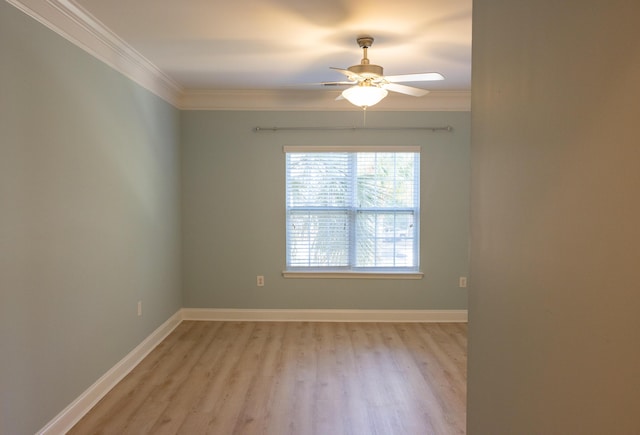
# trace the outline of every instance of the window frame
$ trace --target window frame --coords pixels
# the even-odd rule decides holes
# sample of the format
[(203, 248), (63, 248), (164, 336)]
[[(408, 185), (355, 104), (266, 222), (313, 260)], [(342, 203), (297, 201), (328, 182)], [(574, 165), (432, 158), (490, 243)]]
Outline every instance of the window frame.
[[(285, 178), (285, 254), (286, 258), (285, 269), (281, 274), (286, 278), (333, 278), (398, 279), (423, 279), (423, 274), (420, 269), (420, 212), (421, 204), (420, 191), (421, 185), (420, 180), (421, 154), (421, 146), (283, 146), (283, 152), (285, 156), (285, 175), (288, 171), (286, 154), (292, 153), (418, 153), (418, 166), (414, 168), (416, 181), (414, 186), (418, 189), (414, 194), (417, 201), (416, 207), (407, 207), (389, 208), (388, 211), (413, 213), (415, 229), (412, 248), (416, 266), (364, 267), (355, 267), (351, 265), (344, 267), (334, 267), (326, 268), (318, 267), (290, 266), (289, 231), (289, 210), (287, 186), (287, 182)], [(344, 208), (349, 214), (349, 219), (355, 220), (356, 213), (371, 211), (378, 213), (386, 211), (382, 208), (370, 207), (357, 207), (349, 206)], [(352, 254), (355, 246), (352, 238), (349, 247)], [(314, 209), (311, 205), (308, 209)]]

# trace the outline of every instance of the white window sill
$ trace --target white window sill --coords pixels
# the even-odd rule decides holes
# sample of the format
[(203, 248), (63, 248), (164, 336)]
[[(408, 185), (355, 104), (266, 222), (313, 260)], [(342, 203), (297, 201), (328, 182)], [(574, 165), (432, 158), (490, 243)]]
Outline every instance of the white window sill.
[(421, 272), (319, 272), (315, 271), (311, 272), (295, 271), (283, 271), (281, 275), (285, 278), (320, 279), (385, 279), (408, 280), (418, 280), (423, 278), (424, 274)]

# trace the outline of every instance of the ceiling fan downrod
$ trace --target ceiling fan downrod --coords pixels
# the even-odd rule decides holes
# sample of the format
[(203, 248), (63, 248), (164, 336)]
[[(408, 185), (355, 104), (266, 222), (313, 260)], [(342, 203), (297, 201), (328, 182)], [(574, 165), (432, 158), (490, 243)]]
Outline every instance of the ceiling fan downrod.
[(357, 38), (357, 42), (359, 46), (363, 49), (363, 58), (361, 61), (362, 66), (363, 65), (367, 65), (371, 63), (370, 62), (367, 56), (368, 51), (367, 51), (369, 47), (373, 44), (374, 38), (369, 36), (365, 36)]
[(365, 36), (357, 38), (357, 42), (359, 46), (363, 49), (363, 58), (359, 65), (354, 65), (348, 68), (348, 70), (354, 73), (362, 76), (366, 78), (377, 78), (383, 76), (383, 68), (380, 66), (371, 64), (367, 56), (368, 54), (367, 50), (373, 44), (374, 38), (369, 36)]

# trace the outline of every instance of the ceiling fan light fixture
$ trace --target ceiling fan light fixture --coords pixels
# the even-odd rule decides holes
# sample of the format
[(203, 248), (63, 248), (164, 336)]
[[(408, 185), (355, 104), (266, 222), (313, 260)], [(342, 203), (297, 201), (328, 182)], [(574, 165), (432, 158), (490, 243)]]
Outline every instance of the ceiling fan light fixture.
[(369, 86), (355, 85), (341, 92), (343, 97), (356, 106), (364, 108), (370, 107), (378, 103), (387, 96), (388, 92), (387, 90), (377, 86)]

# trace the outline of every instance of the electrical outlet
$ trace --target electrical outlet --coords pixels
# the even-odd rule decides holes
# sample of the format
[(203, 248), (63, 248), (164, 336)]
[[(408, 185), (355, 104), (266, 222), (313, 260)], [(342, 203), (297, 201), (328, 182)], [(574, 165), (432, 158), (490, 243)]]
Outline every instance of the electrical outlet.
[(140, 299), (137, 303), (137, 314), (138, 316), (142, 316), (142, 302)]
[(265, 283), (264, 280), (264, 276), (260, 275), (258, 276), (257, 277), (257, 286), (259, 287), (263, 287)]
[(459, 287), (462, 288), (466, 288), (467, 286), (467, 278), (465, 277), (460, 277), (459, 280)]

